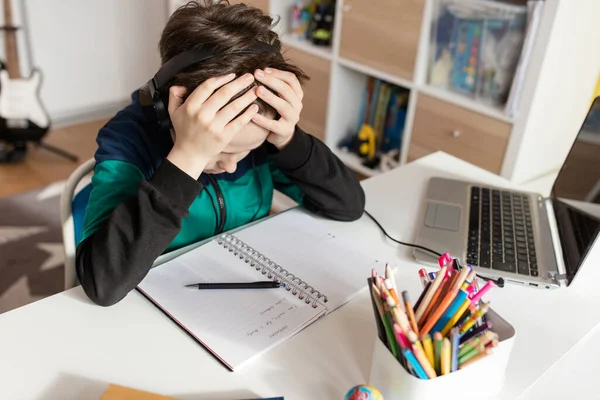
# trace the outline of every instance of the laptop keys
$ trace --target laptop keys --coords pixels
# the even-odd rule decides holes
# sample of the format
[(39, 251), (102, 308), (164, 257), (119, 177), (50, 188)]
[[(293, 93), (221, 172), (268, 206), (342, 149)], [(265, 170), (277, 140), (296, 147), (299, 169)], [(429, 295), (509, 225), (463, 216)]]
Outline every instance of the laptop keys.
[(518, 273), (521, 274), (525, 275), (529, 275), (529, 264), (525, 261), (518, 261), (517, 265), (518, 267)]
[(497, 270), (508, 272), (516, 272), (515, 262), (494, 262), (492, 268), (492, 269)]
[(518, 273), (524, 275), (538, 274), (531, 216), (531, 207), (527, 196), (512, 192), (473, 186), (470, 190), (470, 200), (469, 231), (467, 247), (467, 263), (506, 272)]

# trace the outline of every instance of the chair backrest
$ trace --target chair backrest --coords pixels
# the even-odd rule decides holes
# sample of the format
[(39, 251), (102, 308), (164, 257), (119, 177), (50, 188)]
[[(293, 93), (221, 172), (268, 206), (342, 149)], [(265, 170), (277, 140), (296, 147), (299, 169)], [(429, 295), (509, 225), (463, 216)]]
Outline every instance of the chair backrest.
[(85, 176), (92, 172), (95, 166), (95, 159), (89, 159), (78, 167), (69, 177), (62, 193), (60, 206), (61, 210), (61, 221), (65, 254), (65, 265), (64, 284), (65, 290), (69, 289), (77, 285), (77, 278), (75, 268), (76, 235), (75, 224), (73, 214), (73, 202), (75, 195), (76, 188)]

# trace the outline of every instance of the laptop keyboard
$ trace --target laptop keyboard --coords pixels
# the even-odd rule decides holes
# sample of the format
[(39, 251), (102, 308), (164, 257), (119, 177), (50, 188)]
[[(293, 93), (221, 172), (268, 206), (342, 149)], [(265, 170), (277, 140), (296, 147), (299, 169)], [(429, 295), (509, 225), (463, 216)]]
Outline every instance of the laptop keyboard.
[(469, 236), (468, 240), (467, 263), (475, 266), (536, 277), (539, 276), (535, 249), (530, 206), (528, 197), (519, 193), (472, 186), (470, 196)]

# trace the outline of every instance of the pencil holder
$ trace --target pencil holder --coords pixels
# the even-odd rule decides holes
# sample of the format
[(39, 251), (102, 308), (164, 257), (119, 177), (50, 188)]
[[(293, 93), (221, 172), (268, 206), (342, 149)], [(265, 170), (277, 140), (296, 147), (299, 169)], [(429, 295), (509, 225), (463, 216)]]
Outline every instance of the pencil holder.
[(498, 334), (499, 343), (490, 355), (463, 369), (430, 380), (420, 379), (408, 373), (381, 340), (376, 337), (369, 381), (369, 385), (378, 389), (386, 400), (409, 400), (443, 398), (447, 399), (464, 398), (467, 388), (469, 393), (478, 393), (477, 397), (489, 397), (498, 393), (503, 385), (505, 377), (505, 372), (516, 335), (515, 329), (508, 323), (492, 310), (487, 313), (488, 320), (492, 322), (494, 332)]

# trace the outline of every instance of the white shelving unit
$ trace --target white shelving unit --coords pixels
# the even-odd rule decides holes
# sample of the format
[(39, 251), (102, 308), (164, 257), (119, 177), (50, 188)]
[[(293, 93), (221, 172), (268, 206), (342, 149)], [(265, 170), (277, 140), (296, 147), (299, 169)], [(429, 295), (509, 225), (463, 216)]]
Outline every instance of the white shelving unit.
[[(320, 99), (327, 106), (325, 111), (312, 109), (313, 114), (325, 114), (314, 118), (310, 115), (304, 116), (323, 125), (324, 140), (349, 167), (364, 176), (374, 176), (379, 172), (363, 167), (358, 157), (337, 150), (340, 140), (357, 129), (360, 106), (369, 75), (410, 90), (410, 95), (405, 128), (402, 138), (401, 163), (430, 151), (442, 150), (488, 169), (516, 182), (523, 182), (554, 170), (561, 165), (588, 109), (600, 66), (600, 31), (597, 27), (597, 17), (600, 13), (600, 0), (546, 0), (520, 98), (521, 108), (515, 117), (506, 116), (502, 107), (494, 107), (427, 84), (427, 73), (434, 0), (337, 0), (333, 44), (331, 48), (318, 47), (288, 35), (291, 8), (295, 0), (244, 0), (265, 10), (279, 19), (276, 29), (285, 47), (293, 51), (295, 61), (306, 70), (318, 63), (319, 84), (309, 87), (314, 93), (312, 99)], [(368, 56), (384, 54), (391, 59), (402, 53), (402, 46), (415, 53), (413, 64), (406, 65), (408, 59), (394, 58), (405, 65), (395, 69), (395, 62), (378, 62)], [(389, 32), (369, 41), (363, 41), (361, 35), (371, 33)], [(471, 130), (453, 140), (452, 133), (460, 129)], [(425, 150), (422, 143), (429, 134), (436, 138), (435, 144), (430, 139)], [(442, 109), (424, 109), (424, 103), (440, 105)], [(487, 163), (487, 152), (497, 157), (495, 164)], [(171, 0), (173, 7), (185, 1)], [(502, 146), (490, 145), (497, 142), (501, 136)], [(464, 121), (452, 115), (459, 115), (471, 121)], [(363, 57), (358, 54), (361, 50), (368, 54)], [(470, 156), (481, 151), (479, 158)], [(429, 119), (435, 119), (433, 125), (429, 126)], [(379, 47), (383, 51), (373, 53)]]

